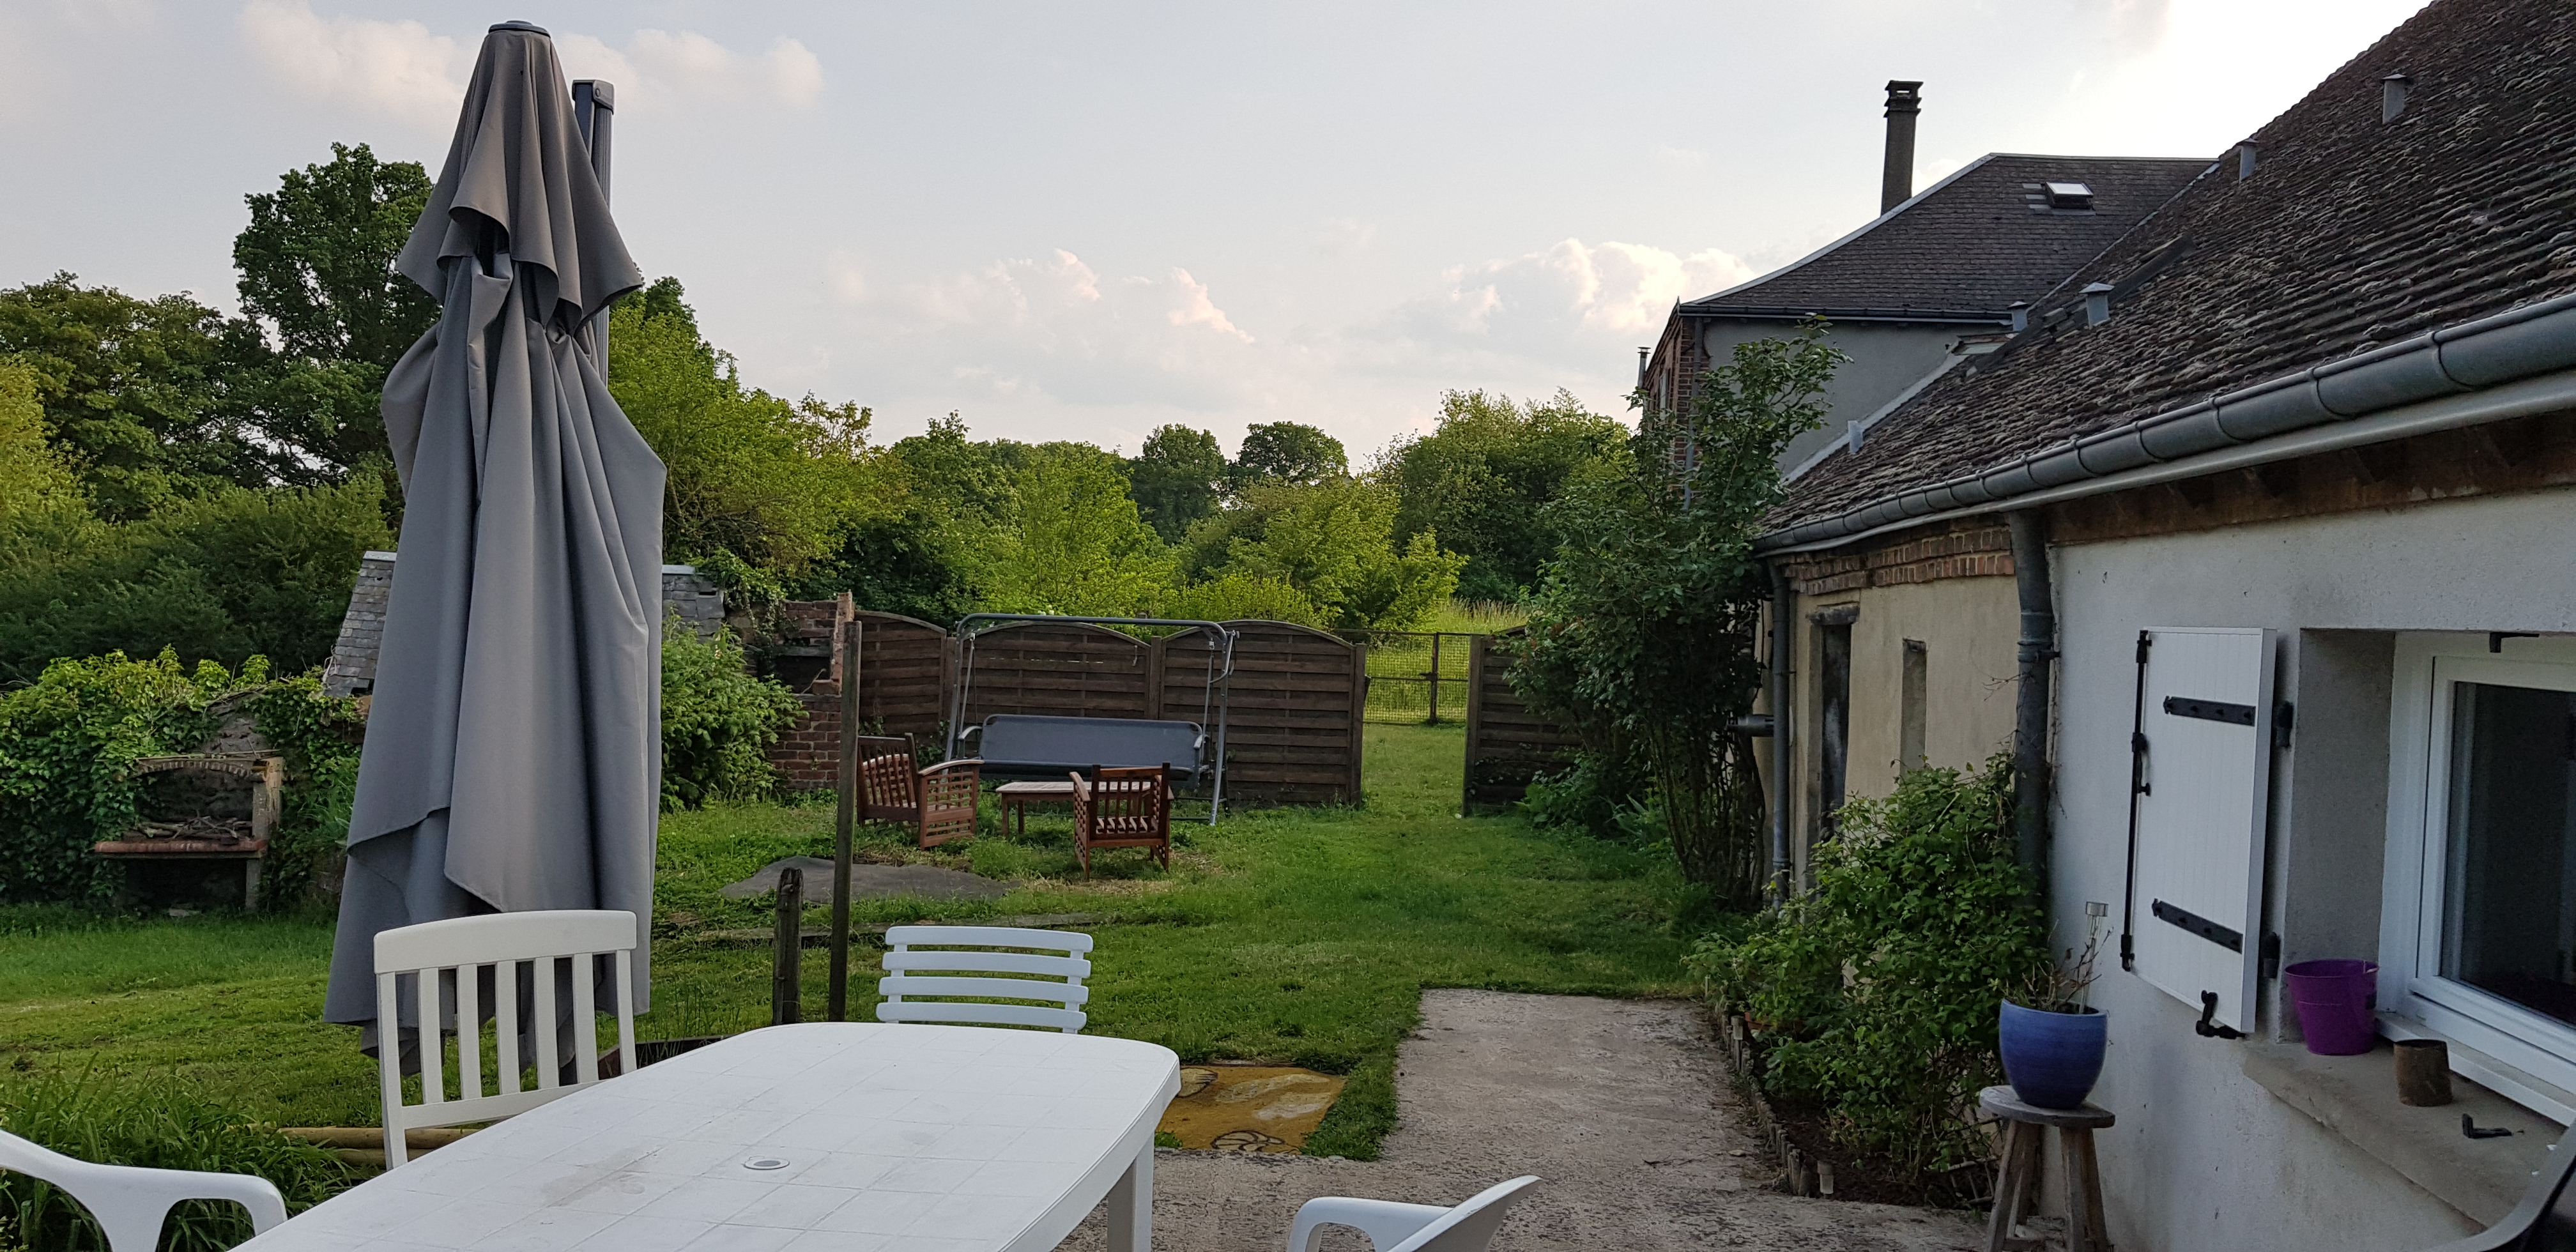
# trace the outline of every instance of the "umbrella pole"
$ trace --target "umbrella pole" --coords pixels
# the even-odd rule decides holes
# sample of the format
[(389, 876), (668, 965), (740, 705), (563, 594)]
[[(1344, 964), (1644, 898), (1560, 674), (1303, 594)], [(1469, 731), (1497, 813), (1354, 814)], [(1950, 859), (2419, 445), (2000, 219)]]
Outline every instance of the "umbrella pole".
[(848, 1021), (847, 1005), (850, 931), (850, 890), (858, 766), (857, 728), (860, 708), (859, 696), (861, 624), (855, 619), (840, 623), (837, 642), (840, 658), (840, 717), (837, 808), (832, 900), (827, 1017), (832, 1021)]
[[(609, 194), (613, 139), (614, 85), (602, 80), (579, 80), (572, 85), (577, 127), (585, 144), (603, 199)], [(608, 368), (609, 315), (605, 307), (595, 316), (596, 346), (601, 374), (605, 378)]]

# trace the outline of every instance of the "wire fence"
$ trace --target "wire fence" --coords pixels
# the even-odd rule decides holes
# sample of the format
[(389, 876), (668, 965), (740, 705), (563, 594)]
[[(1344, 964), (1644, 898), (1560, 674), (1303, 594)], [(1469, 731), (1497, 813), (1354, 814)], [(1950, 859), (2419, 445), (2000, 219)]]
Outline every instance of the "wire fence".
[(1348, 640), (1365, 645), (1368, 680), (1365, 720), (1372, 722), (1426, 724), (1463, 721), (1467, 710), (1470, 646), (1477, 633), (1351, 630), (1338, 633)]

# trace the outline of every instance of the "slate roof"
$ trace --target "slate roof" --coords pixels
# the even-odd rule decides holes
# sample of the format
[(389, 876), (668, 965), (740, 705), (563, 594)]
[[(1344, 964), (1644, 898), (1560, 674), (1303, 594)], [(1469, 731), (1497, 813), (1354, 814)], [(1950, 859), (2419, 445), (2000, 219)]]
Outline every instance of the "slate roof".
[[(2036, 301), (2168, 200), (2210, 164), (2206, 159), (2132, 158), (1988, 154), (1854, 232), (1797, 262), (1729, 290), (1679, 305), (1679, 313), (1774, 315), (1820, 309), (1885, 312), (1909, 309), (1998, 321), (2015, 300)], [(2091, 212), (2034, 211), (2032, 201), (2050, 181), (2083, 183), (2095, 193)]]
[[(1832, 454), (1795, 482), (1771, 521), (1776, 529), (1842, 512), (2006, 462), (2041, 449), (2352, 353), (2576, 290), (2576, 62), (2576, 7), (2561, 0), (2436, 0), (2260, 131), (2256, 172), (2240, 182), (2233, 153), (2059, 290), (2030, 330), (1984, 361), (1953, 371), (1872, 427), (1861, 451)], [(2080, 289), (2097, 280), (2118, 286), (2109, 322), (2085, 326)], [(2394, 123), (2381, 123), (2383, 75), (2411, 77), (2407, 109)]]

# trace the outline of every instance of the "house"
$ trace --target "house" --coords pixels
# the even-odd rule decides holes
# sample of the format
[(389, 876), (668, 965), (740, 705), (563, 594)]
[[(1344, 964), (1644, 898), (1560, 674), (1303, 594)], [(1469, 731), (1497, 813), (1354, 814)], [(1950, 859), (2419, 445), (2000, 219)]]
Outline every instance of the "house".
[[(2110, 1059), (2093, 1098), (2120, 1118), (2099, 1140), (2112, 1239), (2128, 1248), (2427, 1248), (2501, 1218), (2576, 1110), (2576, 551), (2576, 9), (2556, 0), (2434, 0), (2033, 302), (2025, 330), (1932, 381), (1798, 476), (1758, 549), (1775, 571), (1772, 802), (1797, 870), (1842, 796), (1883, 794), (1914, 765), (1966, 765), (2009, 746), (2024, 768), (2023, 853), (2042, 870), (2059, 949), (2104, 944), (2091, 1002), (2109, 1013)], [(2308, 1053), (2280, 970), (2316, 957), (2376, 960), (2379, 1034), (2446, 1040), (2458, 1105), (2412, 1109), (2397, 1102), (2388, 1050), (2339, 1058)], [(2465, 1139), (2461, 1114), (2515, 1135)]]
[(1675, 305), (1657, 342), (1641, 359), (1640, 388), (1657, 407), (1687, 407), (1700, 373), (1727, 360), (1737, 343), (1773, 336), (1813, 316), (1829, 319), (1829, 340), (1850, 357), (1827, 395), (1833, 415), (1824, 430), (1807, 435), (1784, 451), (1783, 469), (1793, 471), (1865, 431), (1874, 416), (1975, 352), (1992, 348), (2030, 305), (2046, 300), (2072, 274), (2190, 182), (2209, 163), (2204, 159), (2142, 159), (1994, 153), (1980, 157), (1919, 193), (1912, 192), (1913, 134), (1921, 83), (1888, 83), (1888, 139), (1880, 216), (1788, 266), (1724, 291)]

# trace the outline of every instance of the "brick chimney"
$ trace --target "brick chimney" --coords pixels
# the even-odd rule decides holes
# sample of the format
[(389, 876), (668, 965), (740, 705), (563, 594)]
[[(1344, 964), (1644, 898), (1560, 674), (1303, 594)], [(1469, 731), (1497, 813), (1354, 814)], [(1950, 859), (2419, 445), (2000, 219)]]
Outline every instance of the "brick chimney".
[(1887, 125), (1881, 212), (1886, 213), (1913, 195), (1913, 174), (1916, 122), (1920, 109), (1920, 81), (1892, 80), (1886, 84), (1887, 97), (1885, 114)]

